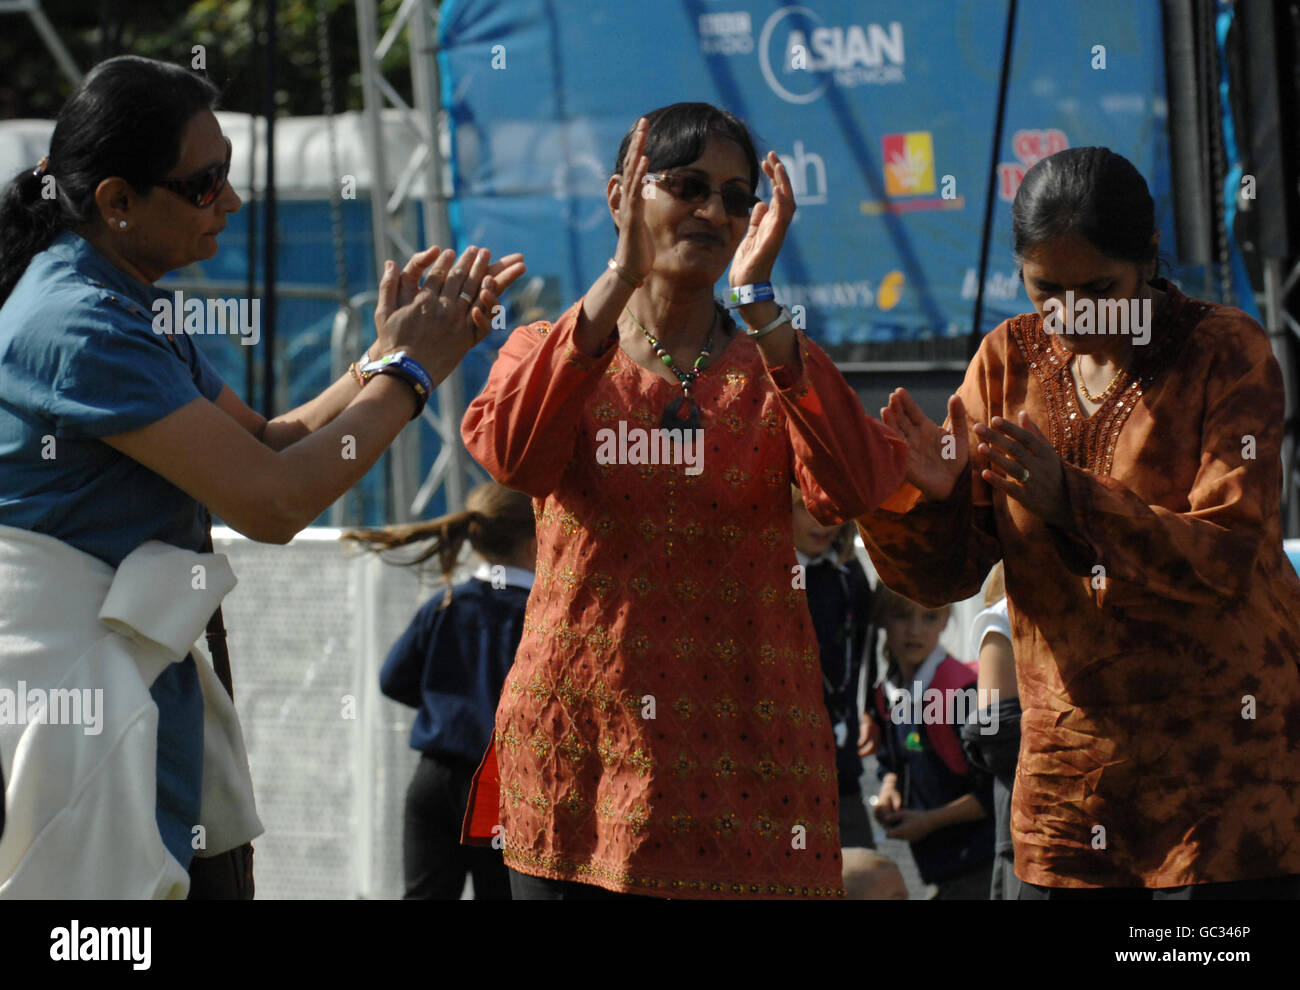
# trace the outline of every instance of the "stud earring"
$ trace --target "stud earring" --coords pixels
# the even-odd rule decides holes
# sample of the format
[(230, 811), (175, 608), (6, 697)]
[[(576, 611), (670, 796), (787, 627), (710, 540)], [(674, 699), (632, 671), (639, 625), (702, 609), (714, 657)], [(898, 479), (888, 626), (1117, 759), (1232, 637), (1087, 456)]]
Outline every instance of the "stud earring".
[(127, 225), (127, 221), (123, 219), (118, 221), (118, 225), (120, 229), (126, 229)]

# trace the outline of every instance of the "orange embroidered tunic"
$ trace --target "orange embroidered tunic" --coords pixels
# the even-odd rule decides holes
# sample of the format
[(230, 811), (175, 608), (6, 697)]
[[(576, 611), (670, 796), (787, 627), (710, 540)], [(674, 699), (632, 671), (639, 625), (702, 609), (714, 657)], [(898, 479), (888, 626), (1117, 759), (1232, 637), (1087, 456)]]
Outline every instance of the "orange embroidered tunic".
[(694, 899), (750, 897), (811, 898), (842, 896), (834, 742), (824, 707), (815, 635), (796, 575), (789, 485), (796, 481), (815, 516), (828, 523), (878, 506), (902, 481), (906, 444), (895, 432), (865, 414), (857, 397), (821, 350), (799, 334), (800, 367), (765, 369), (758, 347), (742, 334), (732, 341), (691, 388), (703, 414), (703, 463), (606, 463), (610, 436), (660, 428), (663, 410), (682, 390), (633, 363), (616, 345), (592, 359), (572, 346), (579, 301), (556, 324), (540, 323), (516, 329), (498, 355), (484, 392), (470, 405), (461, 427), (466, 446), (495, 479), (535, 497), (539, 557), (521, 642), (498, 708), (494, 740), (476, 779), (465, 829), (469, 838), (504, 831), (505, 863), (523, 874), (590, 883), (614, 891)]
[(1280, 511), (1283, 390), (1280, 372), (1261, 326), (1239, 310), (1194, 300), (1168, 285), (1168, 302), (1133, 367), (1095, 414), (1086, 419), (1076, 399), (1065, 350), (1034, 313), (1010, 319), (986, 337), (959, 392), (973, 421), (1028, 413), (1062, 457), (1073, 530), (1056, 530), (970, 473), (945, 503), (925, 503), (912, 487), (858, 521), (876, 568), (889, 587), (932, 606), (970, 597), (996, 559), (1003, 558), (1022, 710), (1021, 747), (1011, 806), (1016, 875), (1045, 887), (1141, 886), (1154, 888), (1300, 874), (1300, 581), (1281, 549)]

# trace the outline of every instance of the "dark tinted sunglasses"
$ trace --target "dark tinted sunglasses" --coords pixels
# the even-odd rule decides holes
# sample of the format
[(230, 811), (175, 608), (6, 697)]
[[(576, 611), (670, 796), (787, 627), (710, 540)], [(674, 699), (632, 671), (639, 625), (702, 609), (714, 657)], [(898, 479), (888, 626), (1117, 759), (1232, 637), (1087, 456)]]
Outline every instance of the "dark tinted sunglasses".
[(227, 148), (225, 163), (212, 165), (191, 177), (180, 179), (163, 179), (154, 184), (176, 193), (198, 208), (209, 206), (220, 196), (225, 187), (232, 158), (232, 146), (229, 138), (224, 138)]
[[(648, 173), (646, 178), (665, 188), (675, 198), (688, 203), (697, 204), (707, 202), (715, 190), (704, 180), (694, 176), (671, 173)], [(731, 185), (720, 190), (724, 211), (731, 217), (748, 217), (752, 208), (761, 200), (744, 190)]]

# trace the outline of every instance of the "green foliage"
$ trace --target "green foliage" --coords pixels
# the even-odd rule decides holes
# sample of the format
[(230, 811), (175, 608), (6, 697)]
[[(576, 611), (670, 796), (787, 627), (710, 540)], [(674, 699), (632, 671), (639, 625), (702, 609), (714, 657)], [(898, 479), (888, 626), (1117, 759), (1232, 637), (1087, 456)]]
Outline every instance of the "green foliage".
[[(221, 109), (264, 113), (265, 55), (255, 42), (261, 32), (265, 0), (104, 0), (98, 4), (80, 0), (45, 0), (42, 7), (74, 61), (83, 71), (104, 58), (127, 53), (191, 65), (194, 45), (204, 46), (208, 76), (223, 90)], [(363, 107), (355, 0), (277, 0), (276, 113), (296, 116), (322, 113), (322, 74), (318, 30), (318, 9), (323, 2), (326, 13), (337, 112)], [(0, 86), (0, 118), (31, 117), (53, 118), (72, 88), (26, 15), (8, 14), (0, 18), (0, 64), (6, 67)], [(384, 73), (403, 96), (409, 99), (408, 46), (403, 38), (392, 48), (384, 62)], [(399, 10), (402, 0), (378, 0), (380, 36)]]

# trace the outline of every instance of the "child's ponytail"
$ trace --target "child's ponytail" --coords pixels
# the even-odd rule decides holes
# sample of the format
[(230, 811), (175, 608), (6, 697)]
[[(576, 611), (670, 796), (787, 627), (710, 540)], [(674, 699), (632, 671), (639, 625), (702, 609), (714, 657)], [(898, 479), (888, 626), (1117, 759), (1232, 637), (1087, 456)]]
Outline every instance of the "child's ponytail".
[[(494, 482), (488, 482), (473, 489), (466, 499), (466, 510), (432, 520), (371, 529), (357, 529), (343, 532), (339, 538), (359, 543), (364, 549), (380, 553), (409, 545), (428, 544), (409, 559), (392, 562), (410, 566), (419, 566), (436, 556), (443, 581), (449, 585), (465, 542), (469, 542), (473, 550), (487, 561), (493, 563), (506, 561), (517, 555), (535, 535), (535, 519), (530, 497)], [(444, 600), (444, 607), (450, 599), (450, 592)]]

